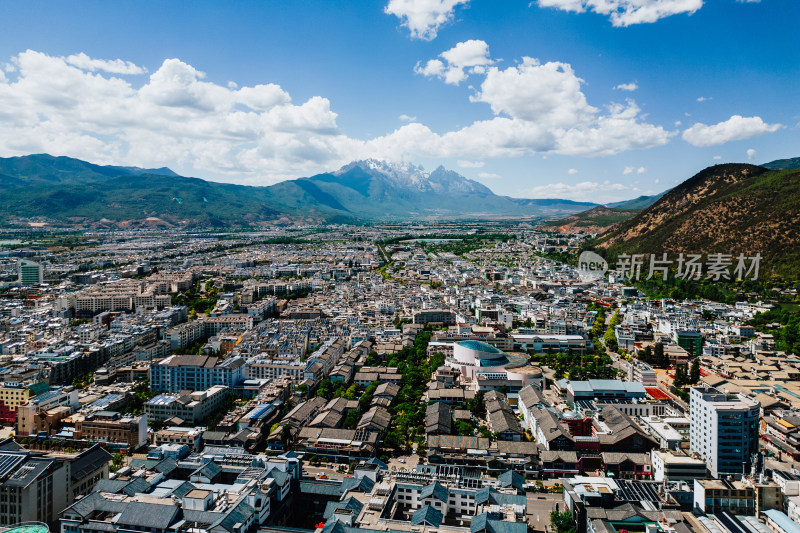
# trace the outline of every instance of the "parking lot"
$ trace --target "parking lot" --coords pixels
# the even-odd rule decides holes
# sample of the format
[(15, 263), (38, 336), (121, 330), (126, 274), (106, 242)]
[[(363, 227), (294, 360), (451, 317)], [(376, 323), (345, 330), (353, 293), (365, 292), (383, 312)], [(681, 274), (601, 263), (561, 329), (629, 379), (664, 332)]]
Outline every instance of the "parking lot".
[(559, 504), (559, 510), (563, 511), (565, 507), (562, 494), (530, 493), (527, 496), (527, 517), (529, 526), (535, 531), (545, 531), (550, 523), (550, 514)]
[(419, 458), (415, 453), (410, 455), (404, 456), (396, 458), (391, 458), (387, 464), (390, 470), (414, 470), (419, 463)]

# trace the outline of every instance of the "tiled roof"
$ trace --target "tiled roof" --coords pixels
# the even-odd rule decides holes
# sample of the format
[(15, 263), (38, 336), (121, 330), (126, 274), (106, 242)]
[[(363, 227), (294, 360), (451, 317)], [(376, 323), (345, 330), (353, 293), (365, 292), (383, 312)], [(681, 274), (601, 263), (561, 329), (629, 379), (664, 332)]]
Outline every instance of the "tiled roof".
[(427, 504), (414, 512), (411, 518), (411, 525), (425, 525), (438, 528), (441, 524), (443, 520), (443, 514), (438, 510), (428, 505)]

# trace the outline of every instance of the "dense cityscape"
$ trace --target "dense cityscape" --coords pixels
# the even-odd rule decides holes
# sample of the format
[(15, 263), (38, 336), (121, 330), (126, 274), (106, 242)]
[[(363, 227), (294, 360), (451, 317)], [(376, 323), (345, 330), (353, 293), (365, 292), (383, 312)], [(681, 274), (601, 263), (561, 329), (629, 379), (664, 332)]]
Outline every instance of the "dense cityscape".
[(731, 302), (646, 296), (643, 289), (612, 265), (608, 275), (587, 281), (572, 260), (585, 235), (542, 230), (531, 223), (483, 223), (276, 227), (257, 232), (166, 231), (10, 232), (0, 248), (0, 421), (4, 425), (0, 453), (0, 525), (39, 521), (60, 532), (190, 533), (416, 531), (481, 532), (644, 532), (729, 531), (788, 532), (800, 516), (800, 359), (779, 308), (797, 297), (795, 289), (775, 289), (767, 301), (757, 293), (740, 293)]
[(798, 0), (186, 0), (158, 1), (39, 0), (0, 3), (0, 533), (800, 533), (800, 47), (797, 43)]

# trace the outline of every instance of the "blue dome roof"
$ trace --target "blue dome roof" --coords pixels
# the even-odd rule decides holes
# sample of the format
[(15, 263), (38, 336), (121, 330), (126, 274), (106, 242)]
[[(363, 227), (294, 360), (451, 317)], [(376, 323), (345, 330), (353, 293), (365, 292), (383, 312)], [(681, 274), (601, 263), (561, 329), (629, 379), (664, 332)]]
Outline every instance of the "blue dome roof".
[(458, 342), (458, 344), (472, 350), (489, 353), (502, 354), (502, 350), (484, 342), (475, 340), (466, 340)]

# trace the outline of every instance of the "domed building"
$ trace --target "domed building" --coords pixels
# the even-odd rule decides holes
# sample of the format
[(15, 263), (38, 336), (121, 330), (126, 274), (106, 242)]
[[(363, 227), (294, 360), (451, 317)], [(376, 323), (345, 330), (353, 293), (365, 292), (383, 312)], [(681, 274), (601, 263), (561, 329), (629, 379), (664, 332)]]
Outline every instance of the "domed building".
[(544, 384), (544, 377), (540, 368), (530, 364), (530, 358), (527, 354), (519, 353), (507, 353), (485, 342), (474, 340), (463, 340), (454, 344), (453, 356), (446, 359), (447, 365), (460, 371), (463, 379), (478, 383), (479, 389), (491, 389), (506, 386), (509, 390), (516, 391), (532, 383), (542, 389)]

